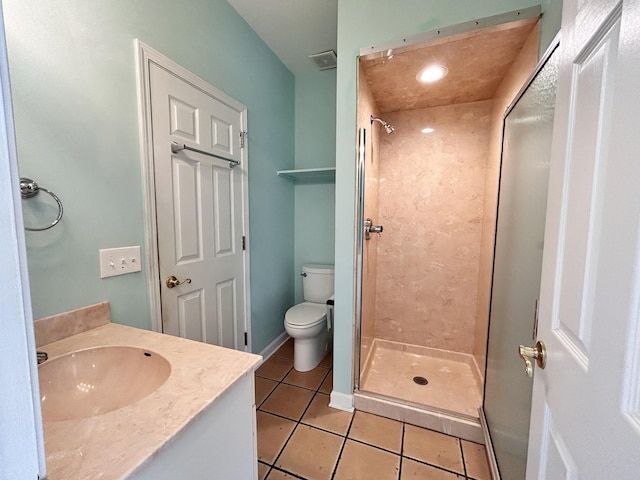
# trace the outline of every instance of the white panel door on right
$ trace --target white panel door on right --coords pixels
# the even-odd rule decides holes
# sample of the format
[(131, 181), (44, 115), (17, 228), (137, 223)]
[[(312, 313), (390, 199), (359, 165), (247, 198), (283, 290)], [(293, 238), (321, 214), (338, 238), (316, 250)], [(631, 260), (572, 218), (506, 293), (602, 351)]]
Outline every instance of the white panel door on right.
[(535, 370), (527, 471), (527, 479), (552, 480), (562, 479), (633, 480), (640, 478), (640, 72), (640, 2), (633, 0), (564, 0), (555, 116), (540, 304), (538, 339), (547, 345), (547, 368)]
[[(151, 62), (150, 80), (155, 182), (163, 332), (195, 340), (236, 349), (245, 349), (245, 303), (244, 280), (242, 166), (231, 168), (229, 162), (205, 153), (241, 161), (240, 135), (242, 123), (242, 112), (194, 86), (184, 79)], [(173, 153), (171, 149), (172, 141), (207, 153), (184, 150)], [(172, 276), (181, 283), (173, 286), (166, 280)]]

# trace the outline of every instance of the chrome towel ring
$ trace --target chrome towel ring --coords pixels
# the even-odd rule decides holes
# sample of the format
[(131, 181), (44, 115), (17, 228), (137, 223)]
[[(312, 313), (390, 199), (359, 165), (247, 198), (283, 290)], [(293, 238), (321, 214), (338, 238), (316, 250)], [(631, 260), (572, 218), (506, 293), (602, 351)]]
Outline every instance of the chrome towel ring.
[(24, 226), (26, 231), (43, 231), (51, 228), (58, 224), (63, 215), (63, 206), (61, 200), (52, 192), (43, 187), (39, 186), (34, 180), (24, 177), (20, 178), (20, 179), (20, 190), (22, 199), (27, 199), (32, 198), (39, 194), (40, 191), (43, 191), (50, 195), (57, 203), (59, 212), (56, 219), (50, 224), (42, 228), (33, 228)]

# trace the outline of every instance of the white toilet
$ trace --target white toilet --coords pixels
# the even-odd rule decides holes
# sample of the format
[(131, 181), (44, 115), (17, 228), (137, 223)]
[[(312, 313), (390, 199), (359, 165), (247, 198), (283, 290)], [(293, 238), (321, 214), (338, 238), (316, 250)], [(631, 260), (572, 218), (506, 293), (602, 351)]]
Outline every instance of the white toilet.
[(334, 265), (302, 265), (304, 302), (291, 307), (285, 314), (284, 324), (287, 334), (294, 339), (294, 367), (296, 371), (304, 372), (314, 369), (322, 360), (330, 349), (331, 325), (327, 318), (327, 301), (334, 293)]

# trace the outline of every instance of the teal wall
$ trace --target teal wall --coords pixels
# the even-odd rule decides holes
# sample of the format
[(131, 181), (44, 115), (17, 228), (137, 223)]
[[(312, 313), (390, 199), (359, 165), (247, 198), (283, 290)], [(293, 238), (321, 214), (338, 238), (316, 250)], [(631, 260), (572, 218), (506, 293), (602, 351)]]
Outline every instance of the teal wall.
[[(297, 76), (295, 89), (296, 95), (295, 166), (301, 168), (335, 167), (336, 70), (315, 71), (303, 76)], [(300, 271), (302, 265), (306, 263), (334, 263), (335, 225), (335, 184), (328, 184), (310, 185), (303, 184), (295, 186), (295, 253), (293, 278), (295, 282), (295, 303), (301, 302), (303, 298)]]
[(65, 216), (60, 225), (44, 233), (27, 232), (29, 270), (35, 318), (106, 300), (111, 302), (113, 321), (143, 328), (150, 328), (147, 274), (143, 272), (100, 280), (98, 262), (98, 248), (144, 244), (142, 182), (134, 49), (134, 38), (138, 38), (247, 106), (250, 156), (249, 204), (251, 243), (251, 298), (254, 351), (259, 351), (282, 331), (282, 317), (294, 299), (294, 187), (274, 175), (277, 170), (294, 168), (294, 77), (225, 0), (92, 0), (3, 0), (15, 113), (20, 172), (57, 192), (65, 204)]
[[(539, 4), (539, 0), (486, 0), (480, 1), (454, 0), (338, 0), (338, 58), (336, 112), (336, 241), (335, 245), (336, 265), (336, 322), (334, 338), (334, 388), (337, 392), (350, 394), (352, 387), (353, 329), (354, 314), (353, 307), (354, 273), (355, 151), (356, 125), (356, 63), (360, 48), (447, 26), (461, 23)], [(554, 20), (549, 17), (545, 22)]]
[(560, 30), (562, 14), (563, 0), (542, 0), (542, 7), (543, 15), (540, 30), (540, 39), (539, 58), (544, 54), (556, 35)]

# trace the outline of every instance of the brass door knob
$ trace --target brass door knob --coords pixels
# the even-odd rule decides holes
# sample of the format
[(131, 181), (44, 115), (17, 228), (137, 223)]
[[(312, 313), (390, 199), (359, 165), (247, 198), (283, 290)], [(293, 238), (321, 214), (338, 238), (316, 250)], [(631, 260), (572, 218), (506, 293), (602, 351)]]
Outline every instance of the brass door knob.
[(519, 344), (519, 356), (525, 363), (525, 372), (529, 377), (533, 377), (533, 366), (530, 359), (535, 359), (539, 368), (544, 369), (546, 365), (546, 347), (542, 341), (538, 341), (535, 347), (527, 347)]
[(180, 281), (174, 276), (172, 275), (166, 278), (166, 286), (169, 288), (173, 288), (180, 285), (185, 283), (190, 284), (192, 279), (188, 278), (184, 280)]

